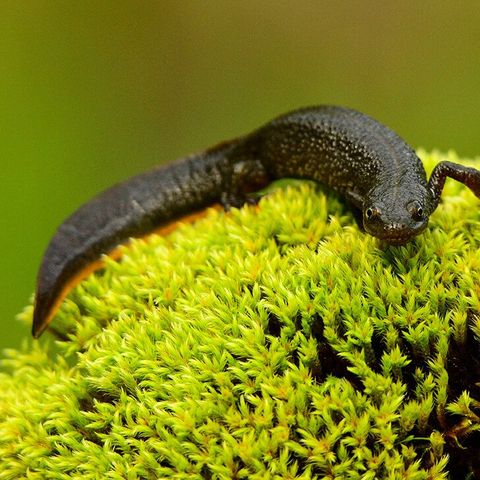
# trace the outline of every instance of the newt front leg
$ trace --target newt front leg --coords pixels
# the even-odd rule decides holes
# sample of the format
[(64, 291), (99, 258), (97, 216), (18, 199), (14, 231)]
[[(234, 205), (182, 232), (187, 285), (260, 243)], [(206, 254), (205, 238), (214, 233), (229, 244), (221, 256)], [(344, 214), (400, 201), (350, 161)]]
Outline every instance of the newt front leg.
[(480, 171), (470, 167), (468, 167), (447, 161), (441, 161), (434, 169), (429, 179), (428, 186), (432, 194), (432, 204), (431, 211), (433, 212), (438, 205), (445, 182), (446, 178), (449, 177), (454, 179), (466, 185), (476, 196), (480, 198)]

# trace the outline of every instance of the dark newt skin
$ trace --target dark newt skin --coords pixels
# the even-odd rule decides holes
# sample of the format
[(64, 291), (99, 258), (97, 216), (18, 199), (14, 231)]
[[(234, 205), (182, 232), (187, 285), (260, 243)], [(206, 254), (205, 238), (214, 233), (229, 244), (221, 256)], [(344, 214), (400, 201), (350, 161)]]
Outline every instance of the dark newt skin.
[(463, 183), (480, 198), (480, 171), (449, 162), (441, 162), (435, 168), (428, 182), (423, 166), (413, 149), (391, 130), (364, 114), (343, 107), (321, 106), (301, 109), (281, 116), (250, 134), (141, 174), (112, 187), (79, 208), (58, 229), (45, 252), (38, 275), (32, 335), (37, 339), (50, 323), (63, 287), (83, 268), (131, 237), (141, 236), (166, 223), (220, 201), (225, 208), (238, 207), (253, 200), (249, 193), (265, 186), (273, 180), (286, 177), (316, 180), (342, 194), (351, 206), (360, 225), (368, 233), (390, 244), (403, 244), (423, 231), (431, 214), (437, 207), (446, 177), (451, 177)]

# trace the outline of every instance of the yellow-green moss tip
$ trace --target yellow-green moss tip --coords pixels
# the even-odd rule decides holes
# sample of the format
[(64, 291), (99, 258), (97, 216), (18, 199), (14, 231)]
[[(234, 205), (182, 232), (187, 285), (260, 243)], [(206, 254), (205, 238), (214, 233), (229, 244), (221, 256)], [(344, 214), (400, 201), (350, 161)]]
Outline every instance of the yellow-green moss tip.
[[(107, 261), (107, 268), (80, 284), (64, 303), (52, 327), (65, 336), (56, 355), (46, 338), (6, 354), (0, 381), (0, 479), (155, 479), (159, 478), (194, 479), (405, 479), (480, 478), (480, 390), (480, 211), (478, 199), (458, 183), (448, 180), (439, 209), (432, 215), (428, 231), (406, 246), (382, 248), (375, 239), (358, 231), (347, 208), (336, 198), (305, 182), (279, 188), (263, 199), (258, 208), (245, 208), (226, 214), (214, 211), (194, 225), (185, 225), (166, 238), (157, 237), (133, 242), (120, 262)], [(420, 152), (428, 170), (444, 156)], [(30, 322), (31, 306), (22, 316)]]

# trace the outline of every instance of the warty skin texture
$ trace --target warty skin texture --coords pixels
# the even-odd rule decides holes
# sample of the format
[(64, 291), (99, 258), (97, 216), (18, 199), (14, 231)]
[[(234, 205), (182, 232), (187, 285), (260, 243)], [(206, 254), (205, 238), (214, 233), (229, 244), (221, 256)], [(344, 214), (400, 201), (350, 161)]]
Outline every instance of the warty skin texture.
[(65, 286), (90, 264), (130, 238), (141, 236), (173, 220), (219, 201), (226, 209), (253, 201), (250, 194), (276, 179), (287, 177), (309, 179), (323, 183), (343, 195), (352, 208), (360, 227), (370, 234), (390, 244), (403, 244), (426, 229), (429, 216), (437, 207), (447, 175), (465, 184), (480, 198), (480, 171), (445, 161), (436, 166), (428, 183), (423, 166), (413, 149), (391, 130), (364, 114), (342, 107), (322, 106), (301, 109), (281, 116), (247, 135), (131, 178), (107, 190), (78, 209), (58, 229), (47, 248), (39, 270), (34, 311), (33, 334), (37, 339), (48, 325), (65, 293)]

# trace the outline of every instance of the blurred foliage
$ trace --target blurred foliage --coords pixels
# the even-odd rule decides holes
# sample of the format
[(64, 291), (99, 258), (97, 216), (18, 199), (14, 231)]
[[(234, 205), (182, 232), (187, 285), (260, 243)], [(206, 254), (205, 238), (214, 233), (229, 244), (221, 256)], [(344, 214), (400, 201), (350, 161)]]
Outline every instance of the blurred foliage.
[(480, 15), (477, 2), (387, 2), (353, 1), (344, 2), (226, 1), (62, 2), (28, 1), (20, 2), (7, 1), (0, 3), (0, 157), (2, 164), (2, 203), (1, 236), (2, 266), (0, 274), (0, 347), (17, 345), (27, 331), (13, 319), (33, 292), (36, 272), (43, 250), (58, 224), (77, 207), (100, 190), (136, 172), (250, 130), (278, 114), (302, 105), (326, 103), (341, 104), (367, 112), (396, 130), (413, 145), (446, 150), (453, 147), (466, 156), (480, 153), (480, 138), (478, 134)]

